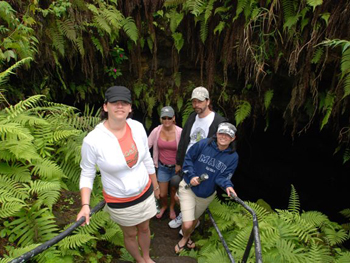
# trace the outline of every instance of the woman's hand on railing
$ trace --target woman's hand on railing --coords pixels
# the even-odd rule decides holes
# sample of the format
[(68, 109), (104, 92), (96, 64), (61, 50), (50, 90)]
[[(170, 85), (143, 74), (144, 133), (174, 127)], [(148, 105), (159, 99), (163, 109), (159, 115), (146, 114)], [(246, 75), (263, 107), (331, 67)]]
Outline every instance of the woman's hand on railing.
[(237, 195), (233, 188), (231, 187), (227, 187), (226, 190), (228, 196), (234, 198), (232, 197), (237, 197)]
[(82, 226), (87, 225), (89, 225), (90, 217), (90, 206), (86, 205), (83, 205), (80, 211), (77, 216), (77, 220), (75, 221), (77, 221), (82, 217), (84, 216), (85, 217), (85, 221), (82, 225)]

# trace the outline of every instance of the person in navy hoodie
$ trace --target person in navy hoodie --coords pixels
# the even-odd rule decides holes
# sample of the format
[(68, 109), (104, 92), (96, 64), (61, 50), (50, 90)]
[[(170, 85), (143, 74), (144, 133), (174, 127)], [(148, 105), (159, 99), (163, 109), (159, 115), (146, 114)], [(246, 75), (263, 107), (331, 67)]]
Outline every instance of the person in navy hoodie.
[[(236, 131), (236, 127), (230, 123), (224, 122), (219, 125), (216, 135), (210, 138), (203, 139), (192, 146), (186, 154), (183, 167), (184, 177), (179, 186), (179, 197), (181, 210), (183, 218), (183, 222), (182, 226), (183, 238), (175, 245), (175, 252), (179, 254), (186, 246), (191, 249), (195, 247), (195, 244), (190, 237), (196, 225), (198, 220), (215, 197), (216, 193), (216, 187), (219, 186), (226, 190), (228, 196), (237, 196), (232, 184), (231, 179), (238, 165), (238, 156), (235, 145)], [(209, 179), (203, 180), (200, 179), (202, 174), (207, 174)]]

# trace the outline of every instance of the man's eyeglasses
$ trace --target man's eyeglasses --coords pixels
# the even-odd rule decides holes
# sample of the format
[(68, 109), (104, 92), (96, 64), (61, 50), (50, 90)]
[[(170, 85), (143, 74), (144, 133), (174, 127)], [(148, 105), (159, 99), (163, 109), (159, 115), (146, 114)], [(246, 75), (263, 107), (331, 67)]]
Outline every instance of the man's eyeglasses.
[(162, 120), (172, 120), (172, 118), (170, 117), (161, 117)]

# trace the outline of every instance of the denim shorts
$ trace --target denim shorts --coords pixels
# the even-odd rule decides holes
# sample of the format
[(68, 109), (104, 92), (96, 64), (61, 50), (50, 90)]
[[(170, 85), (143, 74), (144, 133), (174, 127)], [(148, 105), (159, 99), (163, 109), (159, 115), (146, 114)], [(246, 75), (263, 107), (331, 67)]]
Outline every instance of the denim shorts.
[(175, 167), (171, 168), (167, 167), (163, 165), (159, 162), (158, 163), (157, 176), (157, 180), (160, 182), (169, 182), (171, 179), (175, 174)]

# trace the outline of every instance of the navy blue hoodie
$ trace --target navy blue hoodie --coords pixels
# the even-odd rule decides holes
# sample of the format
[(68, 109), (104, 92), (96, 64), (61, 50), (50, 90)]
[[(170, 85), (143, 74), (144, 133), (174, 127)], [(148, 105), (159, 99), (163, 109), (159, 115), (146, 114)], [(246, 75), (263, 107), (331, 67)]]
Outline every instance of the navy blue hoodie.
[(206, 138), (196, 143), (190, 148), (185, 157), (183, 168), (184, 174), (184, 180), (188, 185), (193, 177), (200, 176), (204, 173), (209, 174), (209, 179), (201, 182), (198, 186), (190, 187), (197, 197), (206, 198), (215, 192), (217, 184), (224, 189), (231, 186), (233, 187), (231, 180), (231, 178), (237, 168), (238, 162), (238, 155), (236, 151), (233, 152), (231, 147), (229, 147), (223, 151), (219, 150), (216, 141), (209, 138)]

